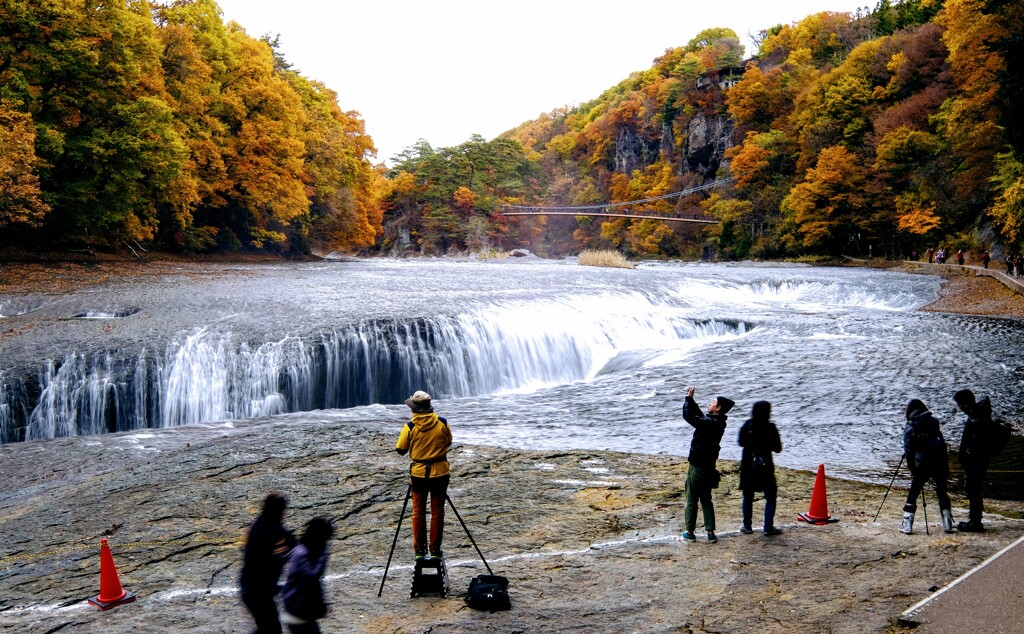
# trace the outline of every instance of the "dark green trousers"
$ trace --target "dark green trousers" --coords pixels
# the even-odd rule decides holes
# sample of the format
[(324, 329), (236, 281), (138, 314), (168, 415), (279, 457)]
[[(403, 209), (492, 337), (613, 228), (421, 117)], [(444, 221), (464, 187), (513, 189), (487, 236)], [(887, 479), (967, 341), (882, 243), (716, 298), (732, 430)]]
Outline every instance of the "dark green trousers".
[(691, 464), (688, 469), (685, 485), (686, 502), (685, 509), (685, 529), (693, 534), (696, 527), (697, 507), (699, 502), (703, 512), (705, 530), (714, 532), (715, 528), (715, 517), (711, 486), (715, 470), (713, 468), (696, 466)]

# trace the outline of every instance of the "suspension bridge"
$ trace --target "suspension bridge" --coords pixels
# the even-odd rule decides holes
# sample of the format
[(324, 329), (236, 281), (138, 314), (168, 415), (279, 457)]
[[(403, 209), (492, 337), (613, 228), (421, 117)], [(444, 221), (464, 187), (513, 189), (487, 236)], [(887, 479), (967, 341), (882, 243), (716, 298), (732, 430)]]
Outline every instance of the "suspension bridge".
[(508, 216), (538, 216), (542, 215), (553, 216), (584, 216), (638, 219), (650, 219), (671, 222), (706, 224), (719, 224), (718, 220), (677, 215), (663, 215), (644, 210), (633, 211), (633, 207), (642, 207), (654, 202), (676, 198), (713, 189), (733, 181), (733, 178), (726, 178), (695, 187), (654, 197), (629, 201), (591, 205), (571, 206), (501, 205), (502, 213)]

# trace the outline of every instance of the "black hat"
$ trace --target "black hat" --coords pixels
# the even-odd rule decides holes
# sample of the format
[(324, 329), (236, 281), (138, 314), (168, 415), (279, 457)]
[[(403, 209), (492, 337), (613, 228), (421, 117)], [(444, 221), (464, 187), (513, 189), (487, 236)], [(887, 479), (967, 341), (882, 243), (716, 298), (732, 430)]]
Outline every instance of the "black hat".
[(921, 400), (914, 398), (909, 401), (906, 408), (905, 412), (905, 416), (908, 421), (914, 413), (918, 411), (926, 410), (927, 408)]
[(725, 397), (720, 396), (716, 398), (719, 409), (718, 413), (723, 415), (727, 413), (736, 403), (732, 400)]
[(967, 389), (957, 391), (954, 395), (954, 400), (958, 405), (966, 407), (973, 407), (976, 403), (975, 395), (971, 390)]

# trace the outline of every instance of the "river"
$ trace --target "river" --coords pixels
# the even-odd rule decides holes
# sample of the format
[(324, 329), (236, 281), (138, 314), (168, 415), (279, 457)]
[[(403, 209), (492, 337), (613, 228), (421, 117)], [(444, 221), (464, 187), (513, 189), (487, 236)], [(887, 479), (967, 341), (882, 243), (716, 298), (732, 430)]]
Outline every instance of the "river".
[(129, 278), (63, 295), (0, 295), (0, 441), (8, 443), (225, 420), (250, 419), (313, 411), (342, 425), (352, 420), (392, 428), (408, 413), (401, 401), (417, 388), (432, 393), (437, 411), (450, 419), (458, 441), (518, 448), (595, 449), (686, 455), (691, 433), (680, 417), (683, 394), (693, 384), (702, 407), (719, 394), (735, 400), (721, 456), (739, 458), (734, 434), (756, 400), (770, 400), (785, 448), (776, 463), (806, 470), (825, 462), (831, 473), (875, 479), (899, 459), (903, 407), (912, 396), (923, 400), (941, 420), (948, 440), (959, 440), (964, 416), (957, 413), (951, 395), (963, 386), (992, 397), (995, 410), (1015, 422), (1024, 402), (1024, 321), (918, 311), (939, 296), (940, 277), (871, 269), (783, 265), (646, 263), (633, 270), (584, 267), (572, 262), (528, 258), (487, 261), (377, 259), (347, 262), (209, 265), (201, 276), (184, 269), (154, 278)]

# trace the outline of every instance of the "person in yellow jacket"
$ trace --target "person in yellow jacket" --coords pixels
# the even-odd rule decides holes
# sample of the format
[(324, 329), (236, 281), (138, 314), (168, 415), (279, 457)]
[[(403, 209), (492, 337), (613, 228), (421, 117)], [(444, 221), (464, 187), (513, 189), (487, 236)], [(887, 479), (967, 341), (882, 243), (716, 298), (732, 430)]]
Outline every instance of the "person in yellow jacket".
[(447, 451), (452, 442), (452, 435), (446, 419), (437, 415), (431, 405), (431, 396), (424, 391), (417, 391), (404, 402), (412, 410), (411, 419), (402, 429), (396, 444), (396, 451), (401, 455), (408, 453), (411, 460), (410, 479), (412, 503), (413, 544), (416, 558), (421, 559), (427, 556), (428, 550), (425, 519), (427, 496), (430, 495), (431, 515), (429, 542), (429, 557), (437, 559), (441, 558), (444, 521), (444, 510), (450, 476), (450, 469), (447, 459)]

